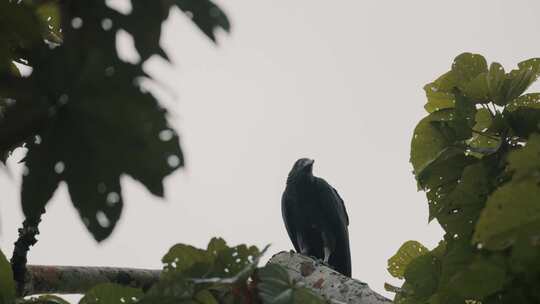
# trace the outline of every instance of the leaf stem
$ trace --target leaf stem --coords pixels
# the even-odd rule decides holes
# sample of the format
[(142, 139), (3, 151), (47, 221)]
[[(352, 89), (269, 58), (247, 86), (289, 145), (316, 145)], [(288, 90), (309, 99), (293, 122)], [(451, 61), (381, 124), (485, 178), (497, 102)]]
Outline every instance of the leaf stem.
[(482, 132), (472, 129), (472, 132), (481, 135), (479, 136), (483, 136), (494, 140), (500, 140), (500, 138), (489, 135), (483, 132)]

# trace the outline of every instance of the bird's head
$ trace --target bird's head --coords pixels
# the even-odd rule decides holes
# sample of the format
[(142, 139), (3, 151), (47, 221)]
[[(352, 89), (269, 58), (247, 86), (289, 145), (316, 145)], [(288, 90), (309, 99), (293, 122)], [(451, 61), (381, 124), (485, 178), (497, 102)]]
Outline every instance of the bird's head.
[(307, 180), (311, 180), (313, 177), (313, 170), (312, 172), (314, 160), (306, 158), (301, 158), (296, 161), (294, 165), (289, 174), (287, 182), (289, 183), (294, 181)]

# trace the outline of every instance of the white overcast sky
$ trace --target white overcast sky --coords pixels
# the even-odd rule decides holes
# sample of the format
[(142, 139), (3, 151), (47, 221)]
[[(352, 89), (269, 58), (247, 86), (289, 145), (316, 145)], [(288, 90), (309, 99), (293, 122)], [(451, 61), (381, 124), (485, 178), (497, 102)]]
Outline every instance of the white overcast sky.
[[(146, 67), (160, 84), (152, 86), (171, 111), (171, 121), (179, 132), (187, 159), (187, 167), (166, 179), (166, 197), (164, 201), (152, 196), (140, 185), (129, 178), (123, 178), (125, 208), (113, 236), (98, 245), (85, 230), (69, 200), (64, 185), (55, 195), (43, 220), (38, 245), (31, 250), (29, 258), (32, 264), (94, 265), (159, 268), (160, 259), (170, 246), (178, 242), (204, 247), (212, 236), (222, 236), (231, 244), (246, 243), (261, 246), (272, 243), (269, 255), (292, 248), (281, 218), (280, 199), (288, 171), (298, 157), (310, 157), (316, 159), (314, 172), (334, 186), (345, 200), (350, 219), (353, 276), (368, 283), (374, 289), (388, 296), (383, 290), (384, 281), (399, 284), (386, 273), (387, 260), (405, 240), (415, 239), (432, 248), (442, 238), (442, 232), (437, 223), (427, 224), (427, 204), (424, 194), (417, 191), (409, 159), (410, 140), (415, 124), (423, 116), (425, 99), (421, 86), (448, 70), (454, 56), (466, 51), (483, 53), (488, 60), (501, 62), (508, 70), (526, 58), (540, 56), (540, 2), (532, 0), (511, 1), (495, 0), (395, 1), (373, 0), (340, 1), (276, 0), (269, 1), (223, 0), (218, 2), (230, 17), (233, 27), (231, 35), (219, 35), (219, 47), (214, 46), (182, 15), (175, 11), (164, 27), (162, 43), (173, 63), (152, 59)], [(1, 206), (1, 249), (9, 255), (21, 220), (18, 168), (15, 157), (9, 164), (15, 178), (0, 172)], [(121, 43), (122, 50), (129, 54), (128, 45)]]

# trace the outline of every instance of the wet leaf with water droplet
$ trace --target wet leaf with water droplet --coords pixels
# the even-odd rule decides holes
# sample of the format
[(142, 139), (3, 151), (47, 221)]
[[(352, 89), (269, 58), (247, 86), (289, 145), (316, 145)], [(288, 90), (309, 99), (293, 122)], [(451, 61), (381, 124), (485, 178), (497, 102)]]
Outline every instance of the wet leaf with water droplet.
[(192, 14), (191, 20), (195, 23), (204, 34), (212, 40), (216, 42), (215, 31), (218, 27), (229, 33), (231, 25), (225, 13), (214, 3), (208, 0), (175, 0), (175, 4), (183, 11)]
[(143, 297), (144, 293), (140, 289), (129, 287), (123, 286), (118, 284), (108, 283), (104, 283), (96, 286), (89, 290), (79, 302), (79, 304), (103, 304), (110, 303), (133, 304), (138, 302)]
[(430, 251), (417, 241), (407, 241), (398, 249), (397, 253), (388, 260), (388, 270), (391, 275), (396, 278), (403, 279), (407, 267), (412, 260), (421, 255), (425, 254)]

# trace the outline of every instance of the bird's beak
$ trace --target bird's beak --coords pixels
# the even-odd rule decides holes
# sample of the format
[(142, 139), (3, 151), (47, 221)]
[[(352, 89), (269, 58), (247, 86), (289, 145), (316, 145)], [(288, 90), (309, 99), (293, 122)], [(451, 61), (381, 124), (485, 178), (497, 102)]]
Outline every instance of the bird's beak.
[(305, 162), (304, 167), (306, 171), (312, 172), (313, 168), (314, 159), (310, 159)]

